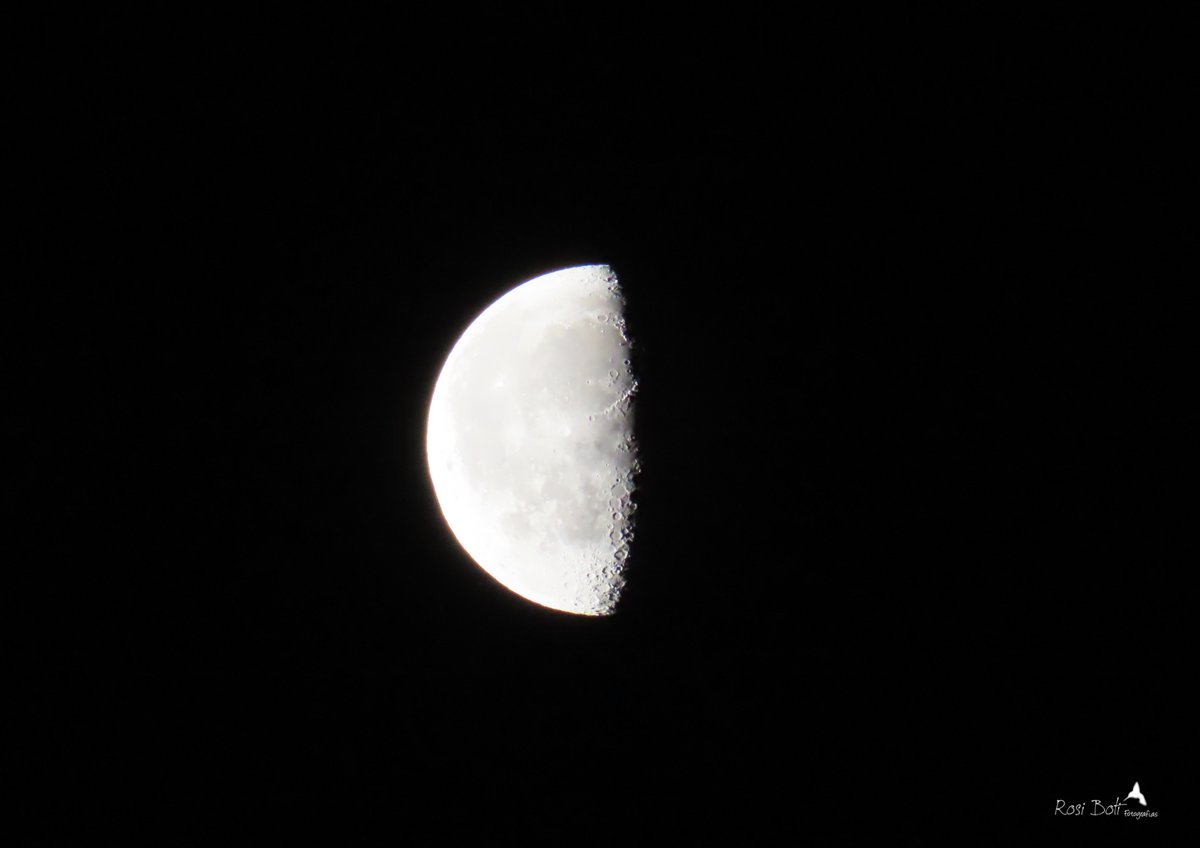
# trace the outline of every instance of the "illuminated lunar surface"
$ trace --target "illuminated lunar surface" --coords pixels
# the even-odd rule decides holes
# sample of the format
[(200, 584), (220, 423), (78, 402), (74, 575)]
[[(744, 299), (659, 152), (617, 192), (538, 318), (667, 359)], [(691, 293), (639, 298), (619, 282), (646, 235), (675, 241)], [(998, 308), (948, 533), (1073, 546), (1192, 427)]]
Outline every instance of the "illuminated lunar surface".
[(630, 368), (630, 348), (616, 275), (604, 264), (563, 269), (531, 280), (507, 292), (479, 315), (454, 345), (439, 376), (429, 407), (426, 444), (430, 475), (444, 517), (459, 543), (478, 565), (511, 591), (549, 608), (588, 616), (614, 613), (622, 588), (632, 534), (632, 492), (638, 463), (633, 431), (633, 401), (637, 385)]

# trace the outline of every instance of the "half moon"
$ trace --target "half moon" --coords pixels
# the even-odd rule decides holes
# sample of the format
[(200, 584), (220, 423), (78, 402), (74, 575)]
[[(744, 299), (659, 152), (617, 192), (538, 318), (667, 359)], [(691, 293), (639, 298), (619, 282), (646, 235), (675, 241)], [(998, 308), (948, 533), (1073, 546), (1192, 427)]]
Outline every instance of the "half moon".
[(464, 550), (497, 581), (528, 600), (553, 609), (587, 616), (614, 613), (625, 579), (624, 574), (632, 538), (633, 491), (638, 462), (633, 430), (633, 399), (638, 386), (630, 367), (630, 342), (623, 314), (624, 301), (615, 275), (606, 264), (567, 268), (529, 280), (506, 293), (480, 314), (455, 343), (439, 375), (429, 407), (426, 438), (427, 461), (435, 493), (447, 523)]

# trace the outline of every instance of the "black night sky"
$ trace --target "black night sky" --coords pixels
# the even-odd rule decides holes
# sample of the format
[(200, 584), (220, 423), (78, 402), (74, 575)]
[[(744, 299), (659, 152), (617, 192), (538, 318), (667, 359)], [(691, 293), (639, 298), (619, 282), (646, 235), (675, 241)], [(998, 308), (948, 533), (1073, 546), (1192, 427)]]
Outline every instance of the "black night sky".
[[(903, 844), (972, 844), (1008, 829), (1048, 839), (1128, 840), (1186, 819), (1178, 762), (1188, 581), (1194, 559), (1197, 311), (1171, 290), (1189, 277), (1168, 257), (1185, 230), (1173, 207), (1173, 114), (1156, 98), (1172, 54), (1146, 66), (1129, 52), (1152, 34), (1047, 18), (1009, 38), (990, 20), (848, 21), (564, 14), (549, 4), (522, 10), (396, 12), (390, 19), (261, 14), (164, 20), (114, 14), (44, 24), (19, 79), (19, 176), (31, 186), (15, 248), (33, 261), (21, 277), (8, 373), (17, 428), (11, 599), (31, 618), (19, 635), (22, 773), (51, 829), (70, 822), (120, 834), (237, 833), (248, 820), (280, 832), (332, 820), (350, 843), (370, 829), (400, 844), (455, 844), (469, 830), (499, 841), (778, 845), (826, 829)], [(440, 516), (424, 465), (425, 410), (440, 365), (463, 327), (505, 289), (547, 270), (604, 261), (622, 277), (635, 346), (642, 470), (630, 581), (619, 615), (599, 621), (542, 610), (499, 587), (461, 551)], [(1159, 820), (1055, 817), (1055, 802), (1123, 798), (1137, 779)]]

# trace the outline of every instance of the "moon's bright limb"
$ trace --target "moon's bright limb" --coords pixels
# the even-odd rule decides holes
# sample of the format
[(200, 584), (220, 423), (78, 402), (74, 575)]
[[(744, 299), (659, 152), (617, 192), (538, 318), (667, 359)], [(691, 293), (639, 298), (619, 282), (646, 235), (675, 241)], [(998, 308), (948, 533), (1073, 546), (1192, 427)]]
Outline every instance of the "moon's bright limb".
[(586, 615), (612, 614), (621, 592), (632, 533), (632, 489), (638, 462), (632, 428), (633, 399), (637, 386), (630, 367), (630, 346), (617, 279), (607, 265), (572, 267), (537, 277), (509, 291), (480, 314), (452, 348), (436, 383), (429, 410), (426, 445), (430, 475), (444, 517), (463, 548), (487, 572), (515, 593), (548, 608)]

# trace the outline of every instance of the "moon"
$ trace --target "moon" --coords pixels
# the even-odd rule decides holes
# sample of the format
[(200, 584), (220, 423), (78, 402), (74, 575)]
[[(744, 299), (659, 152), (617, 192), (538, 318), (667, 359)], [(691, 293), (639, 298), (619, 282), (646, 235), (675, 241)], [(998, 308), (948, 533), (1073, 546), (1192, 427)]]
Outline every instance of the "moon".
[(508, 589), (539, 605), (570, 613), (600, 617), (614, 613), (623, 588), (633, 533), (635, 477), (640, 468), (633, 428), (634, 399), (639, 386), (631, 368), (631, 342), (624, 316), (624, 300), (615, 273), (605, 264), (560, 269), (520, 284), (489, 305), (466, 329), (450, 351), (436, 382), (428, 410), (426, 448), (430, 477), (443, 516), (460, 545), (479, 566)]

